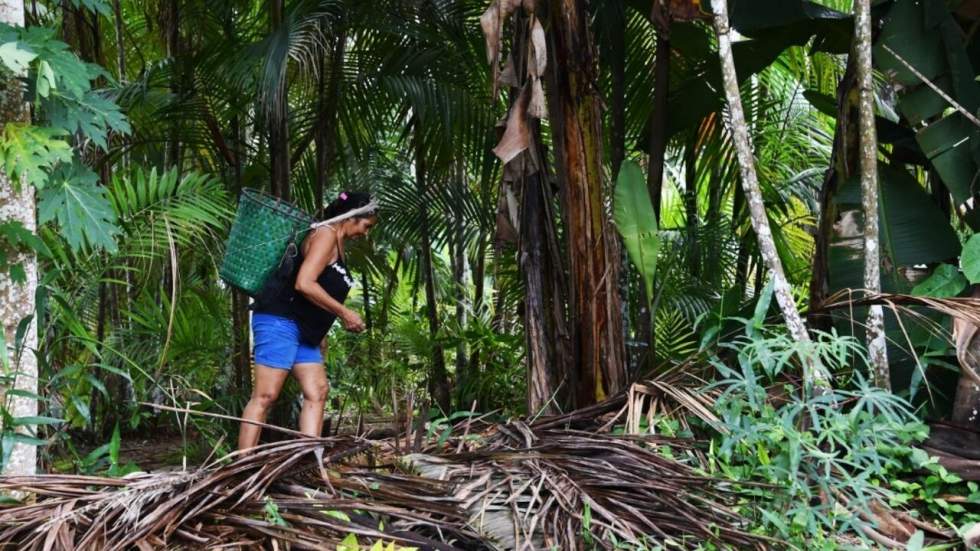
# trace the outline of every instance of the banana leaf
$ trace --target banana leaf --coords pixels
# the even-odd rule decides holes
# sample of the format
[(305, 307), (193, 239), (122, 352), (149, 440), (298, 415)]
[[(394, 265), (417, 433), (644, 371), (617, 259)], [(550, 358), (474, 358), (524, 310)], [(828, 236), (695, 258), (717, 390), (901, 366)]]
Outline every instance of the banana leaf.
[(889, 75), (900, 87), (898, 106), (900, 112), (916, 130), (916, 139), (922, 150), (952, 196), (958, 214), (975, 230), (980, 229), (980, 212), (977, 208), (978, 193), (975, 182), (980, 171), (980, 129), (960, 113), (952, 110), (953, 105), (932, 88), (937, 88), (970, 113), (977, 113), (980, 108), (980, 84), (975, 81), (976, 73), (962, 39), (963, 33), (942, 0), (896, 0), (889, 11), (874, 50), (874, 59), (877, 69)]
[(631, 259), (642, 277), (648, 299), (653, 296), (653, 284), (657, 266), (657, 257), (660, 245), (657, 220), (646, 186), (645, 177), (639, 166), (634, 161), (625, 161), (622, 165), (616, 184), (614, 202), (614, 219), (616, 227), (622, 237), (624, 245)]

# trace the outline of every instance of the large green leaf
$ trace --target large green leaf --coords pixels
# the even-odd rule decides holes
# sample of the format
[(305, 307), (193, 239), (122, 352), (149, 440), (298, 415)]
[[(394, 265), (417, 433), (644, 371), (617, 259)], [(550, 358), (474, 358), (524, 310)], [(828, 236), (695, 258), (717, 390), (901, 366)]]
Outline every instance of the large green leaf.
[(974, 234), (967, 242), (963, 249), (961, 260), (961, 265), (965, 275), (970, 282), (974, 284), (980, 283), (980, 234)]
[(957, 296), (967, 286), (967, 279), (953, 266), (945, 263), (938, 266), (930, 276), (915, 286), (912, 290), (912, 294), (919, 296), (927, 296), (937, 298), (945, 298)]
[[(919, 184), (905, 171), (886, 164), (879, 164), (879, 236), (882, 259), (881, 273), (883, 290), (893, 292), (907, 292), (912, 287), (901, 268), (947, 261), (958, 256), (960, 249), (959, 241), (948, 219)], [(830, 245), (830, 283), (833, 290), (848, 288), (863, 288), (863, 224), (861, 210), (861, 194), (859, 182), (856, 178), (846, 183), (835, 198), (841, 214), (841, 220), (837, 227), (837, 233)]]
[(646, 181), (640, 168), (635, 162), (625, 161), (621, 167), (615, 188), (614, 221), (630, 257), (643, 279), (648, 298), (652, 296), (653, 283), (657, 265), (657, 256), (660, 244), (656, 215), (646, 187)]
[(7, 42), (0, 45), (0, 62), (15, 74), (20, 74), (27, 70), (28, 66), (37, 56), (37, 55), (17, 42)]
[(0, 141), (0, 167), (13, 177), (16, 182), (22, 177), (29, 183), (37, 187), (43, 187), (47, 181), (49, 172), (56, 164), (70, 162), (72, 157), (71, 147), (62, 137), (66, 133), (59, 129), (32, 126), (21, 123), (6, 123)]
[(889, 11), (874, 50), (876, 67), (901, 85), (898, 106), (904, 117), (917, 129), (916, 138), (923, 152), (951, 194), (958, 211), (971, 227), (980, 230), (980, 211), (976, 207), (977, 196), (975, 182), (980, 169), (980, 131), (960, 113), (947, 111), (953, 106), (932, 88), (937, 88), (970, 113), (976, 113), (980, 107), (980, 88), (963, 40), (963, 33), (942, 0), (897, 0)]
[[(732, 46), (737, 76), (741, 82), (768, 67), (786, 50), (793, 46), (812, 44), (813, 49), (835, 53), (847, 53), (853, 24), (850, 16), (805, 0), (743, 0), (732, 4), (731, 10), (733, 25), (740, 33), (752, 39), (736, 41)], [(684, 56), (684, 63), (690, 68), (670, 91), (669, 99), (668, 138), (697, 124), (706, 116), (723, 108), (724, 100), (721, 74), (714, 34), (701, 25), (690, 23), (673, 23), (671, 47)], [(649, 3), (633, 0), (629, 3), (641, 13), (650, 14)], [(638, 150), (646, 151), (649, 129), (645, 129), (637, 143)], [(680, 43), (675, 45), (674, 30), (678, 31)]]
[(56, 221), (65, 239), (73, 249), (80, 250), (86, 245), (96, 248), (103, 248), (114, 253), (117, 249), (114, 236), (119, 232), (116, 216), (108, 197), (107, 189), (98, 185), (97, 176), (87, 168), (76, 163), (67, 167), (63, 165), (54, 173), (48, 186), (41, 191), (38, 202), (38, 217), (41, 224)]

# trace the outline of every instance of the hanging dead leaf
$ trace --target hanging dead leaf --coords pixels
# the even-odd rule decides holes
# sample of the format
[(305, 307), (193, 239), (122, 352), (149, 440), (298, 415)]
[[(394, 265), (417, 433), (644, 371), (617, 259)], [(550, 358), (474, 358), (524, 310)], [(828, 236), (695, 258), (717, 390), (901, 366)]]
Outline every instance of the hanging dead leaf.
[(700, 0), (669, 0), (669, 6), (670, 18), (674, 21), (691, 21), (699, 19), (707, 19), (711, 16), (706, 11), (702, 9)]
[(527, 124), (528, 106), (531, 94), (530, 87), (526, 86), (522, 90), (517, 100), (511, 107), (508, 117), (507, 126), (503, 136), (493, 151), (504, 163), (508, 163), (518, 154), (528, 148), (530, 141), (530, 133)]
[(528, 56), (529, 61), (528, 66), (528, 70), (531, 77), (542, 77), (547, 66), (547, 57), (546, 40), (544, 30), (538, 18), (532, 17), (530, 24), (531, 29), (529, 45), (531, 49)]
[(494, 0), (480, 18), (480, 22), (486, 43), (488, 64), (495, 65), (499, 57), (499, 49), (503, 24), (507, 18), (515, 9), (521, 5), (521, 0)]
[(528, 115), (538, 119), (542, 119), (547, 117), (547, 110), (545, 100), (545, 96), (540, 78), (533, 78), (531, 84), (531, 98), (528, 110)]
[(514, 66), (514, 60), (512, 55), (508, 55), (503, 68), (499, 74), (495, 83), (494, 97), (496, 97), (496, 93), (499, 87), (507, 86), (512, 87), (518, 87), (519, 83), (517, 77)]

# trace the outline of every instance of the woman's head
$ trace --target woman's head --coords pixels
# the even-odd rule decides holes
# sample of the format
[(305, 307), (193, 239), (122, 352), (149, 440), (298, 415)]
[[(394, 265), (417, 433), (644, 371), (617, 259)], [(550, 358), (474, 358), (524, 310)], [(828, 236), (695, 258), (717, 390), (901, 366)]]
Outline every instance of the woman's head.
[[(372, 201), (370, 194), (362, 192), (341, 192), (334, 200), (319, 212), (317, 218), (321, 220), (328, 220), (371, 205)], [(364, 212), (360, 212), (340, 221), (336, 224), (344, 227), (345, 233), (348, 237), (358, 237), (366, 235), (370, 229), (377, 221), (377, 214), (376, 209), (370, 209)]]

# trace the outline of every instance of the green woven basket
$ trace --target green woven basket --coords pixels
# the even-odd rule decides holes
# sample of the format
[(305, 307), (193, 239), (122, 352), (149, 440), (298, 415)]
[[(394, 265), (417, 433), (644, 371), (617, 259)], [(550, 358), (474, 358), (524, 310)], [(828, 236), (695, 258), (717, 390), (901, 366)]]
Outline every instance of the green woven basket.
[(300, 244), (314, 221), (312, 217), (294, 205), (253, 189), (246, 188), (242, 191), (236, 216), (231, 229), (219, 275), (224, 281), (254, 297), (261, 291), (268, 276), (278, 267), (284, 253), (290, 243)]

